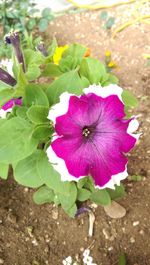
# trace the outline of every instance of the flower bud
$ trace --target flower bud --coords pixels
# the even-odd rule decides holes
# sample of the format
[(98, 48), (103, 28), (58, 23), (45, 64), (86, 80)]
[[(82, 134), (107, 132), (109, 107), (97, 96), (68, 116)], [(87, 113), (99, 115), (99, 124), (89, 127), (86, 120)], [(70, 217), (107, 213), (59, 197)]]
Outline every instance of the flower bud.
[(47, 57), (48, 55), (48, 53), (43, 42), (40, 42), (37, 46), (37, 50), (39, 50), (43, 55), (43, 56)]
[(22, 64), (24, 73), (25, 71), (25, 65), (23, 55), (21, 48), (19, 34), (17, 31), (12, 31), (7, 35), (5, 37), (5, 42), (8, 44), (12, 44), (13, 47), (18, 61), (20, 65), (21, 64)]
[(15, 86), (17, 82), (16, 81), (9, 73), (1, 68), (0, 69), (0, 80), (5, 83), (11, 86)]

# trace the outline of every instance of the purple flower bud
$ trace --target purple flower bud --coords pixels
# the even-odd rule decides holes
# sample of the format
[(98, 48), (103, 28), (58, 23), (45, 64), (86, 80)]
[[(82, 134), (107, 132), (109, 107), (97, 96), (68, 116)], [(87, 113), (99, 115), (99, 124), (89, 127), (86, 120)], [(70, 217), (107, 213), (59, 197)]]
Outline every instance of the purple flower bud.
[(6, 35), (5, 38), (5, 43), (7, 44), (11, 44), (11, 42), (10, 37)]
[(86, 207), (82, 207), (78, 209), (75, 215), (75, 216), (79, 216), (81, 214), (85, 212), (89, 212), (92, 211), (88, 208)]
[(24, 73), (25, 71), (25, 65), (23, 55), (21, 48), (19, 34), (18, 32), (13, 32), (13, 31), (11, 32), (7, 35), (5, 37), (5, 42), (8, 44), (12, 44), (13, 47), (18, 61), (20, 65), (21, 64), (22, 64)]
[(48, 55), (48, 53), (43, 42), (40, 42), (37, 46), (37, 50), (39, 50), (46, 58)]
[(9, 73), (1, 68), (0, 69), (0, 80), (7, 84), (11, 86), (15, 86), (17, 82), (16, 81)]

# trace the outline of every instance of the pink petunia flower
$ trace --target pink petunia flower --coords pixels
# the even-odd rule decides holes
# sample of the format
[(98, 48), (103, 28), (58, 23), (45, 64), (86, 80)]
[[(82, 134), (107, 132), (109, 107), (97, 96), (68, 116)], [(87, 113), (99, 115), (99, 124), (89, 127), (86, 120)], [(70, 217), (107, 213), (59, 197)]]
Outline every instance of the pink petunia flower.
[(0, 110), (0, 116), (1, 118), (5, 118), (7, 113), (10, 112), (11, 112), (12, 109), (14, 105), (22, 105), (22, 99), (21, 98), (15, 99), (13, 98), (11, 99), (3, 105), (1, 109)]
[(139, 136), (132, 133), (138, 128), (138, 122), (135, 117), (130, 119), (125, 119), (124, 105), (121, 96), (123, 89), (116, 85), (110, 85), (103, 88), (100, 86), (92, 85), (84, 90), (84, 95), (79, 96), (63, 93), (60, 97), (60, 102), (51, 108), (48, 118), (54, 122), (56, 134), (50, 146), (47, 150), (47, 154), (50, 162), (53, 163), (53, 167), (59, 172), (63, 181), (77, 181), (81, 178), (87, 176), (92, 176), (96, 187), (101, 188), (108, 187), (114, 189), (114, 185), (120, 185), (120, 180), (124, 179), (128, 176), (127, 169), (127, 158), (125, 154), (133, 148)]

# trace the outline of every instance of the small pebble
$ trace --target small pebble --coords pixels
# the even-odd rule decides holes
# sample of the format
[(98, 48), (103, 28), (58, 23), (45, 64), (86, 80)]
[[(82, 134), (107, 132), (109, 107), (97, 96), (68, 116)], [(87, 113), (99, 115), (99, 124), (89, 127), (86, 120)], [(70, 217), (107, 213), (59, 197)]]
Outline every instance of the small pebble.
[(133, 221), (133, 226), (138, 226), (139, 225), (139, 221), (135, 221), (134, 223)]
[(80, 251), (83, 252), (84, 250), (83, 246), (82, 248), (81, 246)]
[(112, 251), (113, 249), (112, 245), (111, 247), (108, 248), (108, 251)]
[(125, 232), (125, 227), (122, 227), (122, 230), (124, 234)]
[(4, 260), (0, 258), (0, 264), (4, 264)]
[(144, 235), (144, 231), (142, 230), (141, 230), (138, 232), (142, 235)]
[(126, 209), (118, 203), (114, 201), (112, 201), (111, 205), (105, 206), (104, 205), (104, 209), (107, 215), (112, 218), (121, 218), (125, 216), (126, 214)]
[(130, 241), (131, 243), (135, 243), (135, 239), (132, 237), (131, 236)]
[(38, 243), (36, 239), (34, 239), (33, 241), (32, 239), (32, 243), (34, 246), (38, 246)]
[(95, 203), (91, 203), (93, 204), (90, 204), (90, 208), (95, 209), (99, 206)]
[(59, 219), (58, 218), (58, 209), (56, 208), (52, 210), (52, 218), (55, 220)]

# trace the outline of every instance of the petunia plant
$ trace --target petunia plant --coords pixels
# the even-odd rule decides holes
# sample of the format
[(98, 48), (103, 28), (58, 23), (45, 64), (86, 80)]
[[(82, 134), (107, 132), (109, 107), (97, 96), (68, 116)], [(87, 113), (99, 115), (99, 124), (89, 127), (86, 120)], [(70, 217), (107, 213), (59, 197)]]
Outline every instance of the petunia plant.
[(7, 180), (9, 168), (13, 169), (14, 179), (21, 185), (36, 189), (33, 198), (37, 204), (52, 203), (62, 206), (66, 213), (73, 217), (77, 213), (79, 202), (90, 200), (104, 206), (111, 204), (111, 200), (125, 195), (124, 186), (119, 182), (127, 177), (127, 154), (134, 146), (140, 134), (133, 134), (138, 127), (138, 122), (135, 116), (131, 116), (129, 110), (137, 105), (137, 100), (132, 94), (118, 86), (118, 78), (109, 71), (105, 64), (90, 56), (90, 49), (78, 44), (74, 44), (58, 47), (55, 38), (49, 47), (45, 47), (44, 43), (39, 43), (35, 49), (26, 48), (22, 50), (18, 32), (12, 32), (4, 39), (12, 48), (12, 73), (7, 72), (6, 68), (0, 68), (0, 160), (0, 176)]

